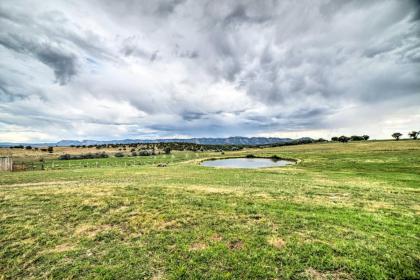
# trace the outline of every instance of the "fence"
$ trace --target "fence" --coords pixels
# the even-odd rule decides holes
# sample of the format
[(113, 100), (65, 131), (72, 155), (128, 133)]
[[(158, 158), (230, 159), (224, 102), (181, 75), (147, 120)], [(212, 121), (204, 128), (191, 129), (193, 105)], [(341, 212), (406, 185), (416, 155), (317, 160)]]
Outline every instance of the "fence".
[(0, 157), (0, 171), (12, 171), (13, 169), (13, 161), (11, 157)]
[(169, 155), (162, 155), (138, 157), (132, 157), (114, 158), (114, 157), (94, 159), (60, 160), (55, 159), (51, 160), (43, 160), (23, 161), (15, 158), (13, 162), (13, 171), (30, 171), (53, 170), (71, 169), (98, 168), (113, 168), (118, 167), (123, 168), (140, 166), (145, 165), (165, 165), (185, 160), (191, 158), (198, 158), (199, 154), (196, 153), (192, 154), (186, 154), (181, 156)]

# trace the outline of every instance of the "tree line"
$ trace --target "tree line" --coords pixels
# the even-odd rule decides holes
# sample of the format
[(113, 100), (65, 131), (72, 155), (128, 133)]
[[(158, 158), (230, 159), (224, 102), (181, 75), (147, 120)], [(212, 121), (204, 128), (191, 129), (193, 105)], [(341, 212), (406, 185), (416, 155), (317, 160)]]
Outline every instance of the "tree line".
[[(149, 143), (112, 144), (82, 145), (70, 145), (70, 147), (77, 148), (94, 148), (98, 149), (111, 148), (117, 149), (121, 152), (131, 148), (132, 156), (146, 156), (155, 154), (154, 150), (163, 150), (166, 154), (172, 150), (200, 152), (209, 151), (216, 151), (220, 152), (229, 151), (236, 151), (252, 147), (273, 147), (295, 145), (324, 142), (328, 141), (320, 137), (319, 139), (303, 138), (305, 139), (298, 139), (290, 141), (265, 145), (249, 146), (251, 145), (231, 145), (227, 144), (223, 145), (215, 145), (199, 144), (184, 142), (171, 142)], [(332, 137), (330, 141), (337, 142), (341, 142), (345, 143), (351, 141), (366, 141), (370, 139), (369, 135), (353, 135), (349, 137), (344, 135), (337, 137)], [(26, 146), (22, 145), (16, 145), (14, 146), (10, 146), (11, 149), (21, 149), (32, 150), (53, 153), (54, 149), (54, 146), (42, 147), (33, 147), (29, 145)], [(414, 140), (418, 139), (420, 135), (420, 131), (412, 131), (408, 133), (409, 138)], [(391, 135), (397, 142), (404, 135), (400, 132), (396, 132)], [(140, 148), (139, 152), (132, 150), (136, 148)], [(91, 156), (91, 152), (86, 155)]]
[(332, 136), (331, 141), (336, 142), (338, 141), (339, 142), (345, 143), (351, 141), (366, 141), (370, 138), (369, 135), (363, 135), (361, 136), (355, 135), (348, 137), (343, 135), (338, 137), (333, 137)]
[[(420, 131), (412, 131), (408, 133), (409, 138), (412, 138), (414, 140), (418, 139), (419, 134), (420, 136)], [(398, 141), (403, 135), (403, 134), (399, 132), (396, 132), (392, 134), (392, 137), (396, 140)]]

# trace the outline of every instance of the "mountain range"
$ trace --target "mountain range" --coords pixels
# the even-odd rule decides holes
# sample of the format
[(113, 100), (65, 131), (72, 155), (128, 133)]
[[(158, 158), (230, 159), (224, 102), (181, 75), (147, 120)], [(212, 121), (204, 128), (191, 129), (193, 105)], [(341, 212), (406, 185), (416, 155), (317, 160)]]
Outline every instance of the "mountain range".
[(204, 145), (242, 145), (253, 146), (292, 142), (296, 140), (312, 140), (311, 138), (307, 137), (297, 139), (270, 137), (248, 137), (234, 136), (236, 137), (218, 138), (193, 138), (181, 139), (177, 138), (171, 139), (133, 139), (111, 140), (81, 140), (83, 141), (75, 140), (64, 140), (54, 143), (14, 143), (6, 142), (0, 143), (0, 146), (6, 147), (19, 145), (44, 146), (68, 146), (75, 145), (73, 146), (90, 145), (113, 144), (122, 144), (145, 143), (166, 143), (170, 142), (187, 143), (192, 143)]

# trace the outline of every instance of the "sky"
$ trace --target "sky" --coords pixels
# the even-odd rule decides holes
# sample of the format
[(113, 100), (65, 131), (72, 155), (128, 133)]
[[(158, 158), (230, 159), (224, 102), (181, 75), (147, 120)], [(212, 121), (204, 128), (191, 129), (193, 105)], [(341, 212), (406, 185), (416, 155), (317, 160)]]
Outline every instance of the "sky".
[(404, 134), (412, 130), (420, 130), (420, 1), (400, 0), (356, 1), (344, 0), (260, 1), (143, 0), (64, 1), (54, 0), (1, 0), (0, 5), (0, 142), (42, 142), (66, 139), (94, 139), (98, 140), (202, 137), (254, 136), (329, 138), (333, 136), (367, 134), (376, 139), (389, 138), (396, 130)]

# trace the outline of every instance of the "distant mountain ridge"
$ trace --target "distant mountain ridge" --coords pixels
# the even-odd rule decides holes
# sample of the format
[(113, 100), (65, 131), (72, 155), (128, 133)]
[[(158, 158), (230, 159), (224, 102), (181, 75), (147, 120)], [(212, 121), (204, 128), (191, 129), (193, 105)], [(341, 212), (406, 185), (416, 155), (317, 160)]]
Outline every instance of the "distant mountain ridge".
[(263, 137), (243, 137), (235, 136), (237, 137), (219, 138), (190, 138), (184, 139), (174, 138), (152, 139), (134, 139), (112, 140), (107, 140), (103, 141), (97, 140), (85, 140), (81, 141), (73, 140), (63, 140), (54, 144), (58, 146), (83, 145), (90, 145), (113, 144), (122, 144), (145, 143), (167, 143), (171, 142), (186, 143), (191, 143), (205, 145), (249, 145), (253, 146), (258, 145), (266, 145), (270, 144), (288, 142), (293, 140), (289, 138)]
[(78, 146), (85, 145), (118, 144), (151, 143), (166, 143), (170, 142), (187, 143), (192, 143), (204, 145), (246, 145), (251, 146), (266, 145), (291, 142), (297, 140), (312, 140), (308, 137), (305, 137), (297, 139), (272, 137), (248, 137), (234, 136), (236, 137), (218, 138), (191, 138), (183, 139), (175, 138), (171, 139), (167, 138), (159, 139), (133, 139), (111, 140), (103, 140), (105, 141), (97, 140), (64, 140), (54, 143), (38, 143), (34, 144), (28, 143), (0, 143), (0, 146), (6, 147), (11, 146), (21, 145), (44, 146), (72, 146), (70, 145)]

